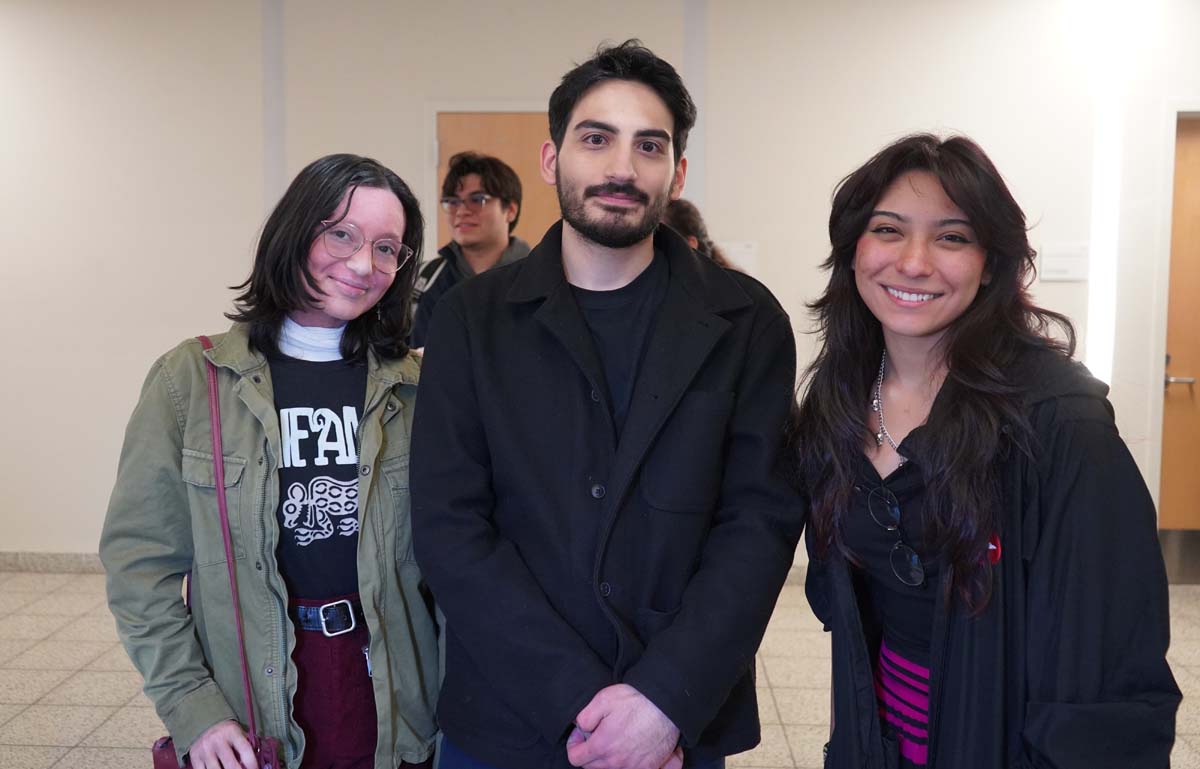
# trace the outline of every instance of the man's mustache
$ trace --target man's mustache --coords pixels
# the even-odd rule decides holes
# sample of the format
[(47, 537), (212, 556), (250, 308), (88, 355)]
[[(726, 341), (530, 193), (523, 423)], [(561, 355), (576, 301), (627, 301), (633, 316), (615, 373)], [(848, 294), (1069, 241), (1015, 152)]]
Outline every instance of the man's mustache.
[(605, 184), (592, 186), (585, 189), (585, 197), (589, 197), (607, 195), (621, 195), (633, 198), (639, 202), (647, 205), (649, 201), (648, 195), (631, 184), (607, 183)]

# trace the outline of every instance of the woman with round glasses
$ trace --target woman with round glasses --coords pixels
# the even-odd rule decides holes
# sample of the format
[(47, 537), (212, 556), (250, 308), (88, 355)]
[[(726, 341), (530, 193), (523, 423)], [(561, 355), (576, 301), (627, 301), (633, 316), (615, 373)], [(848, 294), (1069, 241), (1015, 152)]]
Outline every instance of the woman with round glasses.
[(813, 306), (823, 339), (808, 375), (796, 432), (801, 474), (810, 498), (808, 595), (814, 611), (832, 633), (833, 675), (832, 731), (826, 767), (980, 767), (984, 768), (1167, 767), (1179, 694), (1165, 659), (1169, 633), (1167, 587), (1151, 498), (1114, 422), (1106, 387), (1072, 359), (1075, 332), (1067, 318), (1034, 305), (1027, 290), (1035, 267), (1022, 212), (984, 151), (968, 139), (916, 135), (889, 146), (843, 180), (834, 197), (830, 223), (829, 284)]
[[(321, 158), (299, 172), (263, 227), (250, 277), (240, 286), (229, 332), (212, 337), (212, 350), (192, 338), (164, 355), (152, 366), (129, 424), (99, 549), (108, 575), (109, 602), (120, 636), (177, 748), (195, 769), (256, 767), (246, 733), (239, 652), (216, 494), (205, 363), (216, 365), (222, 424), (224, 483), (258, 730), (283, 742), (286, 766), (317, 769), (384, 768), (429, 764), (435, 738), (434, 709), (439, 676), (435, 611), (413, 557), (408, 509), (408, 445), (419, 367), (407, 347), (416, 256), (423, 239), (423, 220), (414, 194), (395, 173), (372, 159), (342, 154)], [(181, 599), (181, 583), (187, 573), (190, 610)]]

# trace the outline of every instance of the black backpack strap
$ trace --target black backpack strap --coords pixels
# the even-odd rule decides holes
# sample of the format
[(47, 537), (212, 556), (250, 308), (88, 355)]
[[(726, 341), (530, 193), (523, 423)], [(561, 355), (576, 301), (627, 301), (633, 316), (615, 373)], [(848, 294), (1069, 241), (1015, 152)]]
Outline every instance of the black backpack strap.
[(413, 301), (418, 303), (423, 295), (442, 273), (450, 261), (444, 256), (439, 255), (421, 266), (413, 290)]

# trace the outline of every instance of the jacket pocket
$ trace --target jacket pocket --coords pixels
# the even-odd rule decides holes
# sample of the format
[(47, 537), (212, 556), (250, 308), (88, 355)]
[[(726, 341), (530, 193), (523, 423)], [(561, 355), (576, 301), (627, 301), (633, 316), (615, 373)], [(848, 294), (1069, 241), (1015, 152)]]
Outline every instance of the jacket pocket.
[(641, 484), (644, 497), (652, 507), (671, 512), (704, 513), (715, 507), (723, 478), (723, 461), (725, 454), (727, 425), (733, 409), (734, 397), (733, 392), (712, 392), (698, 391), (685, 394), (651, 449), (644, 464)]
[[(198, 567), (226, 562), (217, 498), (213, 454), (184, 448), (181, 459), (181, 474), (187, 490), (192, 521), (194, 560)], [(246, 551), (241, 534), (241, 484), (247, 463), (246, 459), (235, 456), (225, 456), (223, 460), (224, 483), (231, 538), (236, 559), (244, 558)]]
[(679, 608), (665, 612), (647, 608), (640, 608), (635, 611), (634, 618), (635, 628), (642, 643), (647, 646), (651, 643), (652, 638), (667, 628), (673, 623), (679, 612)]
[(380, 465), (390, 499), (384, 501), (384, 505), (390, 505), (390, 513), (394, 516), (395, 544), (396, 558), (398, 562), (411, 562), (415, 560), (413, 551), (411, 521), (411, 500), (409, 486), (409, 457), (405, 455), (383, 460)]

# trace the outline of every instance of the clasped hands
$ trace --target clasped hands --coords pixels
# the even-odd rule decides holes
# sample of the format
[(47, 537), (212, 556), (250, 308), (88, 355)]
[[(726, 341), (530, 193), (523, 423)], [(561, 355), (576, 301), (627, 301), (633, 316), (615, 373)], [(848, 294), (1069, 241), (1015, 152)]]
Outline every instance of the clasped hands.
[(567, 748), (568, 759), (573, 766), (589, 769), (683, 769), (683, 750), (678, 747), (680, 732), (671, 720), (652, 702), (630, 685), (617, 684), (601, 689), (575, 719), (576, 726), (568, 737)]

